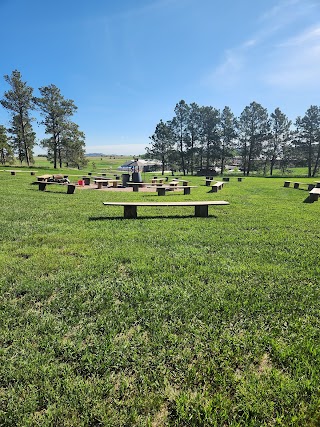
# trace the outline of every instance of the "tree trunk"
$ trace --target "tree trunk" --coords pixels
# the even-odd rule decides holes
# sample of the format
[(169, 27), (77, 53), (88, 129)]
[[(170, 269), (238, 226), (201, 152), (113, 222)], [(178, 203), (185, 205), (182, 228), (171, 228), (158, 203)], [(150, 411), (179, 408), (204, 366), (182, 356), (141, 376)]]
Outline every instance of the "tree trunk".
[(316, 175), (319, 163), (320, 155), (320, 144), (319, 142), (318, 147), (317, 155), (316, 159), (312, 175), (312, 177), (315, 177)]

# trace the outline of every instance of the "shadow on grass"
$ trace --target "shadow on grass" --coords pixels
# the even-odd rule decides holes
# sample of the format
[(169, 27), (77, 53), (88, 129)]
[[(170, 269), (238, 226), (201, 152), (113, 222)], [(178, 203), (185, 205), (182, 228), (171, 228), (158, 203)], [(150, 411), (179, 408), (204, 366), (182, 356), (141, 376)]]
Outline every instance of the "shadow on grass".
[(174, 215), (166, 216), (162, 215), (156, 216), (143, 216), (141, 215), (136, 218), (124, 218), (123, 216), (115, 217), (100, 216), (98, 217), (89, 217), (88, 221), (94, 221), (115, 220), (135, 220), (156, 219), (178, 219), (197, 218), (217, 218), (217, 216), (215, 215), (208, 215), (208, 217), (197, 217), (194, 215)]
[(42, 191), (43, 190), (33, 189), (35, 188), (31, 189), (30, 188), (27, 190), (36, 191), (40, 193), (45, 193), (50, 194), (48, 193), (57, 194), (66, 195), (70, 196), (71, 195), (75, 193), (70, 193), (70, 194), (65, 191), (46, 190)]
[(302, 202), (305, 203), (314, 203), (314, 201), (310, 196), (310, 195)]

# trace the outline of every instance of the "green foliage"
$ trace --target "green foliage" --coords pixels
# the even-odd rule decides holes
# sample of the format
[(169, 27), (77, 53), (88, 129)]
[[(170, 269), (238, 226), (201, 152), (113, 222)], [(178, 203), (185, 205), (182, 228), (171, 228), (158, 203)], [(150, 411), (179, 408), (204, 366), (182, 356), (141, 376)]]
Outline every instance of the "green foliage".
[[(283, 179), (247, 177), (240, 183), (232, 177), (219, 193), (209, 193), (201, 177), (188, 177), (197, 186), (189, 197), (173, 192), (161, 200), (228, 200), (231, 206), (211, 208), (209, 218), (194, 218), (192, 208), (140, 208), (137, 220), (124, 220), (121, 208), (103, 206), (102, 201), (159, 200), (157, 194), (79, 189), (71, 196), (59, 187), (40, 193), (28, 173), (0, 172), (1, 213), (0, 294), (0, 426), (6, 426), (224, 426), (318, 426), (320, 421), (319, 268), (317, 242), (320, 238), (318, 222), (320, 203), (303, 203), (308, 192), (283, 187)], [(106, 159), (109, 168), (122, 159)], [(94, 158), (98, 169), (102, 160)]]

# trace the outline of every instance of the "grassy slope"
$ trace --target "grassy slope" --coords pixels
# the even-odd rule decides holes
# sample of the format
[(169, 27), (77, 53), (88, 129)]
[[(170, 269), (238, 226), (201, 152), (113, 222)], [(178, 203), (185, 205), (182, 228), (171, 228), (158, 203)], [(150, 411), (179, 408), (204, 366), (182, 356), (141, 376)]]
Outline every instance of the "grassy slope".
[(68, 196), (64, 188), (56, 187), (45, 193), (30, 185), (32, 178), (26, 173), (19, 173), (14, 177), (3, 171), (0, 175), (0, 196), (1, 202), (0, 309), (0, 426), (98, 426), (194, 426), (316, 426), (320, 424), (319, 395), (320, 366), (319, 349), (319, 219), (320, 203), (303, 204), (308, 192), (283, 187), (283, 179), (246, 178), (241, 184), (231, 179), (220, 193), (209, 193), (201, 178), (192, 177), (192, 183), (200, 186), (188, 196), (169, 194), (160, 200), (224, 199), (230, 201), (230, 206), (210, 208), (210, 218), (193, 218), (193, 208), (138, 208), (138, 220), (122, 220), (122, 208), (102, 206), (102, 202), (109, 200), (159, 200), (158, 196), (145, 193), (120, 193), (84, 190)]

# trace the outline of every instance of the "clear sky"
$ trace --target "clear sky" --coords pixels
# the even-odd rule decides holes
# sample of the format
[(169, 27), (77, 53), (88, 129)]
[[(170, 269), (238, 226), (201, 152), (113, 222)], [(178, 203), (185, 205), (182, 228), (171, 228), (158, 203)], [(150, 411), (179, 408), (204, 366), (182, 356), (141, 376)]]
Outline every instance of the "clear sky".
[[(303, 115), (310, 105), (320, 105), (320, 0), (85, 0), (57, 0), (50, 2), (43, 0), (0, 0), (0, 35), (1, 45), (0, 76), (0, 97), (9, 88), (2, 77), (16, 69), (21, 72), (23, 80), (33, 87), (37, 96), (39, 87), (54, 84), (59, 87), (63, 96), (74, 101), (79, 110), (73, 119), (86, 134), (86, 152), (137, 155), (143, 153), (158, 122), (170, 120), (173, 116), (176, 103), (183, 99), (188, 103), (192, 102), (221, 109), (227, 104), (237, 116), (254, 100), (272, 112), (277, 106), (293, 120), (299, 115)], [(8, 125), (9, 114), (0, 106), (0, 124)], [(39, 139), (43, 137), (43, 127), (34, 126)]]

